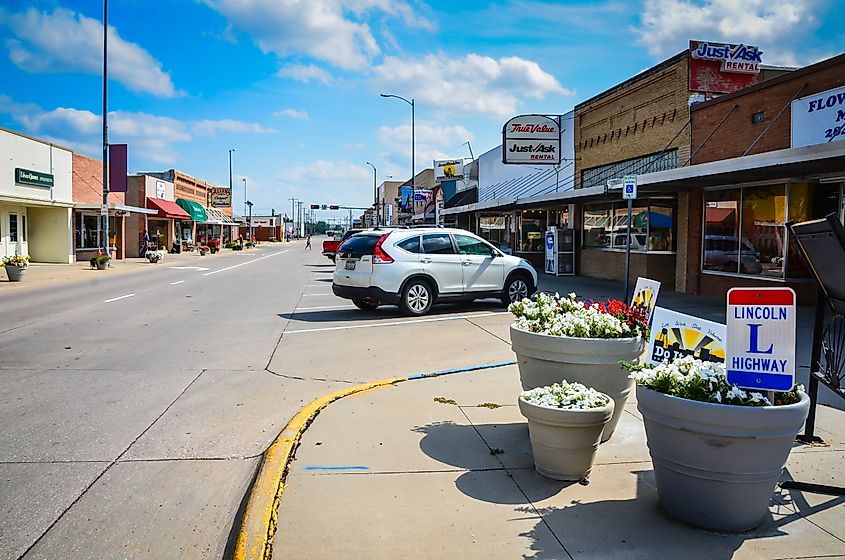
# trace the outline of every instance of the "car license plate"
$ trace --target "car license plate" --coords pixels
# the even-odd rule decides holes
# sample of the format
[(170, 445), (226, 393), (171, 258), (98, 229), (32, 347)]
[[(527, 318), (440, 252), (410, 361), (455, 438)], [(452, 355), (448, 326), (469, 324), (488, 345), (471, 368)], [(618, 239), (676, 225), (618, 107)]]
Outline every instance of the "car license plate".
[(355, 270), (356, 266), (356, 261), (352, 260), (347, 260), (345, 264), (345, 269), (348, 270)]

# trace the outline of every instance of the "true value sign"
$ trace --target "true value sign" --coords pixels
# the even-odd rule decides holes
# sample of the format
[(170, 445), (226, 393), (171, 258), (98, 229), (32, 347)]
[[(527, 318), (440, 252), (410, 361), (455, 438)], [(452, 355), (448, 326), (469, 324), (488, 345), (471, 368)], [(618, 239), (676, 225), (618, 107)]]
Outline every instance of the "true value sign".
[(795, 292), (789, 288), (731, 288), (727, 295), (727, 328), (726, 363), (728, 382), (740, 387), (764, 391), (789, 391), (794, 386), (796, 334), (796, 319)]

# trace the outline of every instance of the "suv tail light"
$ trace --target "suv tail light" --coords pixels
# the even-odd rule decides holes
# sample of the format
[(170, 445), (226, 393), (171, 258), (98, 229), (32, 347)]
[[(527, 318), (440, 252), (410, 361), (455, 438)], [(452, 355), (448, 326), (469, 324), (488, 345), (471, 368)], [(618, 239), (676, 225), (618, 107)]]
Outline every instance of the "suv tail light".
[(393, 263), (394, 259), (381, 248), (383, 243), (389, 235), (389, 233), (384, 233), (386, 234), (381, 235), (374, 247), (373, 258), (373, 264), (386, 264)]

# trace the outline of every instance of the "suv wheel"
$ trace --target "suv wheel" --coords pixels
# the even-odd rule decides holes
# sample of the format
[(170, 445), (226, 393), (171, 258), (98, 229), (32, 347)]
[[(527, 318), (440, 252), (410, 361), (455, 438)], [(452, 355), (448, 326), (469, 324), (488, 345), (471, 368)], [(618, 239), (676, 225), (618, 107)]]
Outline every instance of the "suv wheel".
[(433, 293), (428, 283), (423, 280), (416, 279), (410, 281), (405, 287), (403, 291), (399, 306), (402, 312), (406, 314), (417, 316), (423, 315), (429, 312), (433, 303)]
[(529, 296), (529, 282), (525, 276), (520, 274), (510, 277), (504, 288), (501, 299), (504, 305), (509, 305), (509, 304), (523, 299)]
[(366, 311), (372, 311), (376, 310), (379, 306), (379, 304), (375, 302), (370, 302), (363, 300), (353, 300), (354, 305), (361, 310)]

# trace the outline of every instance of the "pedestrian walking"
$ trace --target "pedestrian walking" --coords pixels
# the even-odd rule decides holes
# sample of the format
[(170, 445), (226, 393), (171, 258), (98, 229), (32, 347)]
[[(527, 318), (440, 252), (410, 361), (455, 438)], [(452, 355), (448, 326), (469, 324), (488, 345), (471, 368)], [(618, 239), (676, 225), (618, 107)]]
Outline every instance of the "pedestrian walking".
[(310, 250), (312, 250), (311, 243), (311, 237), (309, 233), (306, 237), (306, 244), (305, 249)]
[(140, 246), (139, 256), (143, 258), (146, 254), (149, 245), (150, 239), (148, 231), (145, 228), (143, 235)]

